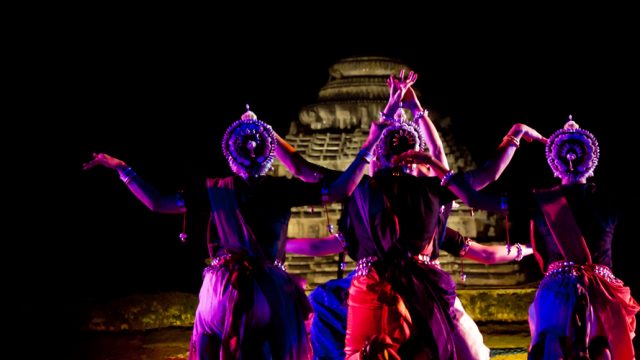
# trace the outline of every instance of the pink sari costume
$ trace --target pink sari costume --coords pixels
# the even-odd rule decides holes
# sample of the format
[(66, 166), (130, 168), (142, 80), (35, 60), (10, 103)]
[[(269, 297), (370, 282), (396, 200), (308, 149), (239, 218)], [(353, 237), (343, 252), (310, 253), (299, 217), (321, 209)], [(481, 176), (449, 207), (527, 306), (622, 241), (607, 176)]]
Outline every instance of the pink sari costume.
[(270, 127), (255, 118), (255, 114), (248, 112), (228, 129), (223, 142), (223, 149), (236, 175), (225, 178), (207, 179), (206, 185), (184, 194), (188, 211), (210, 212), (212, 223), (217, 229), (218, 242), (211, 252), (212, 262), (204, 271), (188, 359), (279, 359), (292, 360), (309, 359), (312, 354), (305, 323), (311, 314), (311, 307), (299, 280), (286, 273), (283, 263), (287, 230), (292, 206), (321, 204), (321, 184), (305, 183), (299, 180), (264, 175), (271, 163), (275, 138)]

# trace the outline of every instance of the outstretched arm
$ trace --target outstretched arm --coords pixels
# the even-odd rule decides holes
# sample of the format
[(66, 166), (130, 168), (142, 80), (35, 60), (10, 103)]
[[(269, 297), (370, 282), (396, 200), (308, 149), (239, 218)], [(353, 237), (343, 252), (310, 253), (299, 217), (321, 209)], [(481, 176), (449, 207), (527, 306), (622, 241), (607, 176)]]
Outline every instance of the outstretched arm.
[(145, 205), (152, 211), (164, 213), (182, 213), (186, 211), (181, 198), (178, 193), (171, 195), (163, 195), (153, 186), (142, 179), (123, 161), (103, 153), (93, 153), (93, 159), (83, 164), (83, 169), (87, 170), (97, 166), (101, 166), (118, 171), (120, 177), (134, 195)]
[(477, 191), (498, 178), (511, 160), (522, 139), (528, 142), (539, 141), (546, 144), (547, 140), (535, 130), (524, 124), (515, 124), (504, 138), (494, 158), (486, 163), (480, 168), (469, 171), (463, 176), (454, 176), (453, 172), (448, 170), (447, 166), (435, 158), (432, 154), (414, 151), (408, 151), (395, 158), (394, 162), (398, 164), (412, 163), (429, 165), (442, 181), (443, 186), (448, 186), (451, 191), (469, 206), (499, 213), (504, 213), (508, 212), (506, 198)]
[[(365, 141), (359, 153), (347, 169), (333, 182), (327, 186), (323, 195), (323, 202), (328, 203), (342, 200), (353, 192), (362, 178), (367, 165), (369, 164), (373, 156), (373, 150), (380, 139), (382, 132), (390, 123), (383, 121), (377, 122), (372, 122), (368, 138)], [(276, 148), (276, 153), (278, 157), (289, 170), (297, 177), (306, 182), (318, 182), (325, 176), (327, 169), (318, 165), (312, 163), (303, 158), (294, 148), (283, 139), (276, 135), (278, 140), (278, 144)]]
[(342, 234), (338, 233), (322, 238), (291, 238), (287, 239), (286, 248), (287, 252), (308, 256), (323, 256), (336, 254), (342, 252), (344, 247), (344, 239)]
[(372, 121), (369, 136), (365, 141), (359, 153), (347, 169), (334, 182), (327, 186), (326, 192), (323, 196), (323, 202), (332, 202), (339, 201), (351, 195), (362, 178), (367, 165), (369, 164), (373, 156), (373, 150), (379, 141), (383, 131), (390, 123), (386, 121)]
[[(332, 202), (341, 200), (352, 193), (362, 178), (367, 165), (372, 161), (373, 151), (379, 141), (383, 131), (390, 123), (386, 114), (394, 114), (400, 107), (401, 101), (407, 86), (413, 84), (412, 80), (406, 80), (401, 84), (391, 75), (387, 81), (390, 91), (388, 103), (382, 113), (380, 121), (372, 121), (368, 137), (365, 141), (358, 155), (343, 174), (327, 187), (327, 191), (323, 198), (323, 202)], [(296, 176), (307, 182), (316, 182), (323, 178), (327, 169), (306, 160), (289, 144), (282, 138), (276, 135), (277, 139), (276, 155), (291, 172)]]
[(442, 181), (442, 185), (447, 187), (463, 202), (469, 206), (495, 212), (504, 213), (508, 212), (502, 197), (477, 191), (471, 185), (465, 177), (460, 174), (455, 174), (446, 167), (429, 153), (410, 150), (393, 159), (395, 163), (400, 164), (412, 163), (429, 165), (435, 173)]
[(310, 182), (314, 183), (320, 181), (324, 176), (327, 169), (321, 166), (308, 161), (290, 144), (276, 133), (277, 144), (276, 149), (276, 155), (278, 158), (294, 176), (306, 182)]
[(471, 185), (475, 189), (482, 189), (492, 182), (496, 181), (501, 175), (512, 159), (515, 152), (520, 145), (521, 138), (528, 142), (537, 141), (542, 143), (546, 143), (547, 139), (541, 135), (534, 129), (524, 124), (516, 123), (504, 137), (494, 156), (482, 166), (476, 169), (471, 170), (466, 173), (467, 178)]
[(502, 245), (486, 245), (477, 243), (470, 238), (466, 238), (457, 231), (447, 227), (443, 244), (443, 250), (459, 252), (459, 256), (477, 261), (486, 264), (491, 264), (504, 263), (512, 261), (519, 261), (525, 256), (533, 254), (533, 249), (525, 245), (515, 244), (509, 247)]
[[(533, 254), (533, 249), (526, 245), (518, 244), (511, 246), (510, 252), (505, 245), (488, 245), (480, 244), (468, 238), (469, 242), (469, 246), (467, 252), (462, 257), (467, 258), (486, 264), (493, 264), (504, 263), (512, 261), (519, 261), (523, 257)], [(520, 250), (518, 250), (517, 246), (520, 246)]]

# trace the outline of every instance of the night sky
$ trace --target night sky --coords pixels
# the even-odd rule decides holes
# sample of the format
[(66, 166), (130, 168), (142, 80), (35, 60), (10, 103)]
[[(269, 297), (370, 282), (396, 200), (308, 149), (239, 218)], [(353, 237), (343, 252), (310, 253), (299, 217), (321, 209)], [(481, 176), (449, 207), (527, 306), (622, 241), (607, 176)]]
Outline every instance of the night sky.
[[(631, 133), (627, 128), (636, 120), (637, 86), (637, 39), (623, 21), (612, 27), (592, 26), (592, 21), (559, 23), (552, 31), (541, 23), (527, 29), (516, 17), (507, 24), (486, 23), (464, 30), (453, 30), (464, 23), (455, 19), (395, 33), (381, 21), (309, 35), (302, 28), (319, 26), (300, 19), (286, 31), (265, 30), (264, 24), (246, 23), (253, 35), (242, 36), (233, 28), (185, 21), (173, 22), (151, 16), (132, 19), (87, 19), (63, 28), (59, 35), (42, 35), (50, 45), (37, 53), (52, 60), (37, 64), (43, 85), (39, 90), (50, 98), (41, 107), (49, 106), (59, 119), (41, 127), (45, 138), (49, 129), (63, 133), (52, 142), (64, 143), (63, 166), (55, 166), (56, 181), (64, 182), (54, 201), (64, 201), (66, 211), (50, 208), (54, 236), (40, 246), (41, 251), (54, 255), (56, 280), (52, 288), (71, 297), (93, 299), (137, 293), (175, 290), (197, 292), (206, 251), (203, 240), (194, 236), (184, 245), (177, 239), (182, 227), (182, 216), (151, 213), (130, 194), (115, 172), (102, 168), (85, 171), (80, 167), (96, 150), (124, 159), (138, 174), (164, 191), (174, 191), (197, 175), (227, 175), (228, 171), (219, 146), (224, 130), (243, 113), (245, 104), (283, 136), (302, 106), (316, 101), (319, 89), (328, 81), (328, 68), (342, 58), (356, 56), (387, 56), (403, 61), (420, 75), (416, 86), (422, 95), (422, 102), (429, 110), (452, 118), (458, 143), (467, 146), (478, 164), (489, 156), (514, 122), (525, 122), (547, 136), (564, 124), (568, 115), (599, 138), (601, 157), (596, 179), (621, 192), (629, 189), (618, 185), (634, 161), (629, 155)], [(510, 188), (516, 182), (522, 186), (546, 184), (553, 178), (544, 160), (544, 146), (524, 143), (497, 188)], [(23, 246), (31, 261), (25, 263), (25, 273), (33, 273), (35, 253), (28, 243)], [(627, 278), (638, 278), (626, 260), (619, 263)], [(625, 250), (635, 238), (627, 237)]]

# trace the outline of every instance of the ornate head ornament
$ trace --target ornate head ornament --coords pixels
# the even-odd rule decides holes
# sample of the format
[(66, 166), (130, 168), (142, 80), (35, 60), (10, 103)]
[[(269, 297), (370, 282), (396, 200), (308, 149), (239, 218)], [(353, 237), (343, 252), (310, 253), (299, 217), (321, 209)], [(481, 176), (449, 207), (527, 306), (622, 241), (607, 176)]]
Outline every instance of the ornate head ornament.
[(573, 121), (570, 114), (569, 120), (562, 128), (551, 135), (546, 146), (546, 152), (547, 160), (555, 176), (564, 179), (570, 179), (576, 181), (582, 181), (589, 177), (593, 176), (593, 172), (598, 162), (599, 154), (599, 147), (595, 136), (586, 130), (579, 128), (578, 124)]
[(394, 117), (394, 123), (385, 129), (381, 135), (381, 139), (376, 148), (374, 155), (381, 166), (388, 166), (393, 156), (399, 155), (409, 150), (426, 151), (426, 143), (422, 132), (417, 124), (407, 120), (401, 107), (397, 111)]
[(247, 111), (242, 115), (240, 120), (235, 121), (232, 125), (228, 127), (223, 138), (222, 145), (223, 154), (227, 159), (233, 172), (244, 178), (261, 176), (265, 174), (271, 167), (274, 157), (276, 142), (275, 133), (270, 126), (257, 118), (256, 114), (249, 110), (249, 106), (247, 104)]

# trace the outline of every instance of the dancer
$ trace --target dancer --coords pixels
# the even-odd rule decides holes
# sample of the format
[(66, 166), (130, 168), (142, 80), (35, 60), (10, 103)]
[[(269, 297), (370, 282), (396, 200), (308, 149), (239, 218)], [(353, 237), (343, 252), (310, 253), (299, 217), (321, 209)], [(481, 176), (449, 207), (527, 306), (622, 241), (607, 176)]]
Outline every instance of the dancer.
[[(464, 181), (464, 176), (454, 174), (427, 153), (410, 152), (398, 158), (398, 164), (407, 161), (431, 165), (443, 182), (470, 206), (531, 219), (532, 227), (531, 241), (535, 256), (545, 276), (541, 282), (529, 311), (529, 321), (532, 340), (529, 351), (529, 359), (591, 358), (596, 359), (634, 359), (633, 339), (635, 335), (635, 315), (640, 307), (632, 297), (629, 288), (612, 274), (612, 241), (619, 215), (620, 206), (611, 193), (589, 181), (598, 162), (599, 147), (594, 135), (580, 127), (570, 118), (563, 128), (553, 133), (546, 146), (546, 156), (554, 176), (560, 178), (562, 184), (550, 189), (535, 189), (523, 195), (513, 194), (503, 197), (477, 192)], [(518, 138), (505, 137), (504, 142), (518, 146)]]
[[(346, 245), (351, 257), (358, 260), (357, 270), (349, 291), (349, 310), (345, 351), (347, 357), (372, 356), (383, 351), (392, 356), (409, 357), (419, 354), (443, 359), (455, 357), (454, 342), (455, 333), (454, 318), (455, 285), (449, 274), (441, 270), (433, 260), (437, 259), (446, 220), (446, 210), (455, 196), (440, 187), (439, 180), (432, 177), (416, 177), (418, 171), (429, 172), (429, 168), (419, 168), (411, 164), (398, 168), (393, 162), (393, 157), (409, 150), (424, 150), (426, 146), (425, 138), (430, 138), (437, 157), (444, 159), (442, 145), (437, 136), (426, 137), (416, 124), (404, 121), (400, 113), (392, 117), (386, 108), (381, 114), (381, 118), (397, 120), (395, 124), (385, 130), (371, 165), (372, 177), (365, 178), (345, 204), (341, 229), (347, 240)], [(285, 143), (278, 155), (294, 174), (310, 181), (317, 181), (326, 171), (316, 165), (310, 165)], [(480, 188), (500, 175), (516, 150), (511, 146), (501, 146), (498, 157), (488, 163), (486, 174), (480, 171), (468, 178)], [(404, 91), (403, 103), (410, 109), (418, 123), (430, 121), (421, 107), (411, 87), (417, 76), (411, 73), (406, 81), (402, 72), (399, 79), (391, 76), (388, 82), (390, 88), (397, 83)], [(525, 135), (532, 139), (543, 140), (539, 134), (525, 125), (517, 124), (511, 130), (519, 136)]]
[(222, 143), (223, 151), (235, 175), (225, 178), (207, 179), (199, 189), (191, 189), (182, 196), (178, 194), (163, 195), (140, 177), (123, 161), (103, 153), (94, 154), (93, 159), (84, 164), (84, 169), (102, 166), (118, 171), (121, 179), (135, 196), (151, 210), (166, 213), (182, 213), (207, 207), (217, 228), (220, 244), (211, 252), (212, 262), (204, 271), (189, 354), (189, 359), (308, 359), (311, 355), (305, 324), (311, 310), (304, 292), (295, 279), (284, 271), (283, 261), (286, 233), (291, 207), (339, 200), (349, 195), (362, 176), (383, 129), (388, 125), (384, 122), (372, 122), (369, 136), (355, 160), (345, 172), (333, 181), (313, 184), (294, 179), (268, 176), (267, 172), (274, 157), (276, 139), (271, 127), (258, 119), (252, 111), (248, 111), (228, 128)]

